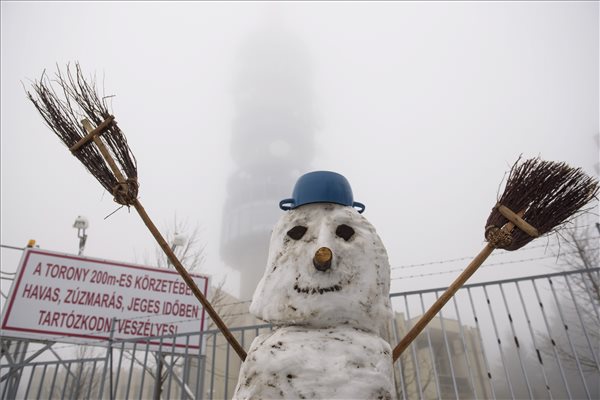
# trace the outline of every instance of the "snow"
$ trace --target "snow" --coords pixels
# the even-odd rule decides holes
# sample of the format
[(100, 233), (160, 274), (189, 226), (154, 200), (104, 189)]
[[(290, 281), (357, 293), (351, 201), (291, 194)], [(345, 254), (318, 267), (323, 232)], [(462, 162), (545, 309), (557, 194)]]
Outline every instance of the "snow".
[(318, 329), (295, 326), (289, 326), (278, 329), (271, 333), (258, 336), (253, 342), (241, 371), (235, 398), (240, 399), (267, 399), (284, 398), (289, 399), (310, 398), (333, 399), (392, 399), (393, 381), (390, 345), (375, 334), (350, 327), (340, 327), (328, 329)]
[[(391, 317), (389, 294), (390, 269), (385, 247), (371, 224), (352, 207), (320, 203), (302, 206), (283, 215), (273, 230), (265, 273), (254, 294), (250, 312), (277, 327), (273, 332), (258, 336), (253, 342), (241, 369), (234, 399), (312, 398), (343, 399), (396, 399), (394, 386), (390, 345), (379, 336), (379, 332)], [(322, 246), (330, 249), (333, 255), (330, 269), (319, 271), (313, 264), (314, 255)], [(354, 229), (354, 235), (345, 239), (335, 232), (342, 224)], [(294, 239), (286, 234), (297, 225), (307, 228), (302, 237)]]
[[(386, 250), (374, 227), (353, 208), (334, 204), (319, 204), (306, 205), (287, 212), (279, 220), (272, 233), (267, 268), (254, 294), (250, 312), (262, 319), (276, 324), (299, 325), (321, 327), (348, 325), (377, 332), (384, 322), (391, 317), (389, 297), (389, 281), (390, 271)], [(332, 250), (333, 256), (332, 267), (323, 273), (315, 268), (312, 261), (316, 251), (323, 246)], [(343, 224), (353, 227), (355, 234), (347, 241), (336, 235), (336, 228)], [(298, 225), (308, 227), (307, 231), (300, 240), (293, 240), (286, 235), (287, 231)]]

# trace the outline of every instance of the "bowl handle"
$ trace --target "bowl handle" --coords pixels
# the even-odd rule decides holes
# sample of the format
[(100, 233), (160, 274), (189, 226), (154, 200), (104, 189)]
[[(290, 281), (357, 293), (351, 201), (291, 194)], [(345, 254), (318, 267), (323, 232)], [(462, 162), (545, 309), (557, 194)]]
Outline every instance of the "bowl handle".
[(294, 199), (290, 198), (279, 201), (279, 205), (280, 209), (286, 211), (292, 209), (294, 203)]
[(361, 214), (363, 213), (365, 209), (365, 205), (359, 202), (353, 202), (352, 206), (355, 208), (357, 208), (359, 213)]

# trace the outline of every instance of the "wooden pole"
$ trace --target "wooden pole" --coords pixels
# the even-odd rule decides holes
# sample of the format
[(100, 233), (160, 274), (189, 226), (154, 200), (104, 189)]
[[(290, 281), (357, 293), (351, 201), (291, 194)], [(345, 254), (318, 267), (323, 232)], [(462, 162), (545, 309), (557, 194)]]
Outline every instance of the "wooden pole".
[[(403, 338), (393, 350), (393, 362), (395, 362), (434, 317), (455, 294), (493, 252), (495, 248), (489, 241), (486, 245), (464, 270), (446, 290), (434, 303)], [(516, 225), (510, 221), (502, 227), (503, 232), (510, 234)], [(505, 207), (513, 216), (520, 219), (526, 224), (531, 226), (521, 219), (524, 213), (524, 209), (517, 214)]]
[[(229, 330), (216, 311), (197, 286), (187, 271), (184, 267), (152, 221), (139, 201), (136, 199), (132, 204), (151, 233), (172, 264), (199, 301), (241, 359), (243, 362), (246, 357), (246, 352)], [(103, 131), (100, 129), (94, 129), (89, 120), (86, 119), (81, 121), (88, 134), (88, 140), (93, 140), (113, 172), (116, 178), (119, 183), (125, 183), (125, 178), (117, 166), (109, 152), (98, 135)], [(94, 131), (98, 132), (93, 136), (89, 135)]]
[(393, 362), (395, 362), (403, 352), (410, 344), (423, 330), (427, 325), (444, 306), (483, 263), (493, 251), (494, 247), (489, 242), (471, 262), (459, 276), (417, 322), (398, 344), (393, 351)]
[(76, 151), (91, 141), (100, 134), (110, 127), (114, 120), (114, 116), (111, 115), (97, 127), (94, 129), (91, 123), (87, 118), (81, 121), (85, 129), (89, 133), (81, 139), (74, 145), (70, 149), (71, 153)]
[(203, 306), (216, 325), (220, 330), (241, 359), (244, 361), (246, 357), (246, 352), (237, 341), (215, 310), (199, 289), (196, 284), (176, 256), (166, 241), (162, 236), (152, 221), (139, 201), (136, 199), (133, 205), (144, 222), (150, 231), (177, 271)]
[(520, 214), (515, 213), (504, 205), (498, 205), (498, 211), (513, 224), (531, 237), (535, 238), (539, 237), (539, 233), (537, 229), (531, 225), (521, 218), (523, 213), (518, 213)]

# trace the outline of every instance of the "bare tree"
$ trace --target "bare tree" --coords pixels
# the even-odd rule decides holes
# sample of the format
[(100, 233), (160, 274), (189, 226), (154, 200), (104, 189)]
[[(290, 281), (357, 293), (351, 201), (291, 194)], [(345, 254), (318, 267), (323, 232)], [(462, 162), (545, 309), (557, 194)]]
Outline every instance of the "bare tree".
[(102, 375), (101, 373), (102, 366), (97, 362), (92, 361), (92, 359), (103, 360), (100, 355), (103, 350), (93, 346), (80, 345), (75, 348), (74, 360), (64, 364), (58, 363), (53, 367), (49, 368), (47, 375), (51, 376), (55, 374), (55, 378), (56, 382), (64, 382), (64, 385), (59, 384), (48, 387), (49, 385), (42, 387), (41, 394), (42, 398), (53, 399), (59, 399), (65, 396), (74, 399), (84, 399), (97, 396), (101, 382)]
[[(600, 355), (600, 283), (598, 238), (599, 234), (595, 225), (584, 224), (580, 218), (575, 225), (560, 232), (561, 241), (560, 250), (556, 253), (559, 270), (573, 273), (548, 279), (550, 299), (546, 304), (550, 306), (547, 310), (549, 327), (536, 333), (539, 349), (537, 357), (539, 361), (538, 370), (543, 368), (546, 372), (548, 381), (555, 395), (567, 395), (561, 390), (570, 390), (571, 396), (578, 398), (588, 397), (597, 398), (600, 394), (600, 370), (598, 362)], [(526, 367), (535, 377), (534, 358), (525, 358)], [(534, 394), (541, 398), (550, 395), (541, 390)], [(569, 389), (563, 388), (556, 382), (563, 382)]]
[[(180, 220), (175, 215), (171, 226), (165, 230), (165, 237), (168, 243), (173, 243), (172, 249), (186, 269), (191, 272), (197, 272), (201, 270), (205, 260), (205, 245), (201, 239), (201, 230), (199, 225), (191, 226), (189, 222)], [(183, 362), (183, 357), (165, 353), (155, 352), (153, 354), (155, 361), (155, 367), (153, 372), (148, 366), (144, 366), (145, 370), (155, 379), (154, 396), (155, 399), (160, 399), (162, 395), (165, 383), (169, 377), (169, 370), (174, 371), (180, 370)], [(225, 294), (222, 289), (224, 281), (210, 288), (207, 297), (215, 310), (218, 312), (225, 323), (229, 322), (222, 312), (225, 298)], [(149, 265), (155, 265), (161, 268), (172, 268), (170, 262), (160, 247), (156, 246), (153, 260), (146, 259), (145, 263)], [(185, 234), (185, 243), (176, 245), (176, 237), (181, 234)], [(214, 328), (214, 322), (209, 319), (207, 327), (209, 329)], [(170, 369), (164, 364), (169, 363)]]
[[(541, 296), (524, 297), (529, 300), (523, 305), (530, 315), (514, 312), (510, 317), (517, 327), (512, 333), (506, 325), (501, 335), (503, 358), (496, 357), (492, 363), (495, 393), (498, 398), (514, 397), (519, 398), (597, 398), (600, 385), (597, 362), (600, 342), (600, 323), (598, 308), (600, 304), (599, 280), (598, 233), (595, 227), (579, 220), (577, 224), (560, 231), (560, 247), (554, 252), (557, 271), (569, 273), (536, 280)], [(525, 323), (524, 317), (536, 325), (533, 340), (528, 340), (525, 331), (517, 329), (520, 323)], [(587, 389), (582, 385), (584, 379), (587, 384)], [(547, 315), (547, 323), (543, 322)]]
[[(172, 244), (175, 253), (180, 261), (189, 272), (199, 271), (204, 263), (205, 259), (205, 245), (201, 240), (201, 230), (198, 224), (192, 226), (187, 219), (183, 221), (174, 216), (171, 225), (164, 230), (164, 235), (167, 242)], [(145, 264), (154, 265), (160, 268), (172, 268), (170, 262), (162, 249), (156, 244), (153, 258), (146, 257), (144, 260)], [(179, 234), (185, 234), (186, 239), (184, 245), (174, 245), (175, 239)]]
[(561, 269), (580, 272), (569, 276), (565, 281), (559, 283), (561, 291), (570, 301), (565, 302), (566, 306), (562, 313), (566, 323), (571, 327), (570, 331), (575, 353), (559, 344), (557, 351), (571, 364), (579, 363), (584, 370), (589, 371), (600, 372), (600, 367), (597, 361), (598, 345), (600, 341), (600, 273), (597, 269), (600, 265), (600, 250), (598, 246), (598, 232), (594, 232), (597, 226), (584, 229), (576, 225), (574, 228), (564, 231), (562, 235), (566, 240), (568, 249), (559, 253)]
[[(97, 392), (101, 379), (101, 374), (98, 374), (97, 368), (95, 372), (93, 363), (87, 362), (80, 362), (75, 365), (73, 372), (74, 380), (73, 378), (68, 380), (68, 393), (71, 393), (70, 398), (81, 399), (86, 398), (88, 393), (93, 393)], [(76, 348), (76, 359), (81, 360), (92, 358), (97, 358), (99, 354), (96, 348), (92, 346), (81, 345)]]

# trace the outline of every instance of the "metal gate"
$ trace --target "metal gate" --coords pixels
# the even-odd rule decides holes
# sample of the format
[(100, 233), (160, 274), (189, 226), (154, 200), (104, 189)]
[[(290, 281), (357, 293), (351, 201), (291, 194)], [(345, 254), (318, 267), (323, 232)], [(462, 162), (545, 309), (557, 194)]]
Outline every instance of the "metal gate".
[[(464, 286), (411, 345), (395, 365), (395, 378), (398, 397), (402, 399), (522, 399), (599, 398), (600, 376), (598, 365), (600, 350), (599, 282), (600, 267), (586, 270), (526, 277)], [(110, 340), (100, 346), (80, 346), (62, 343), (35, 343), (1, 336), (0, 399), (160, 399), (225, 399), (231, 397), (235, 388), (240, 361), (219, 332), (212, 330), (203, 333), (176, 335), (130, 340)], [(445, 289), (439, 289), (391, 294), (395, 317), (385, 334), (393, 346)], [(232, 332), (246, 349), (257, 335), (273, 329), (269, 324), (233, 328)], [(187, 345), (182, 350), (161, 344), (176, 336), (183, 337)]]

